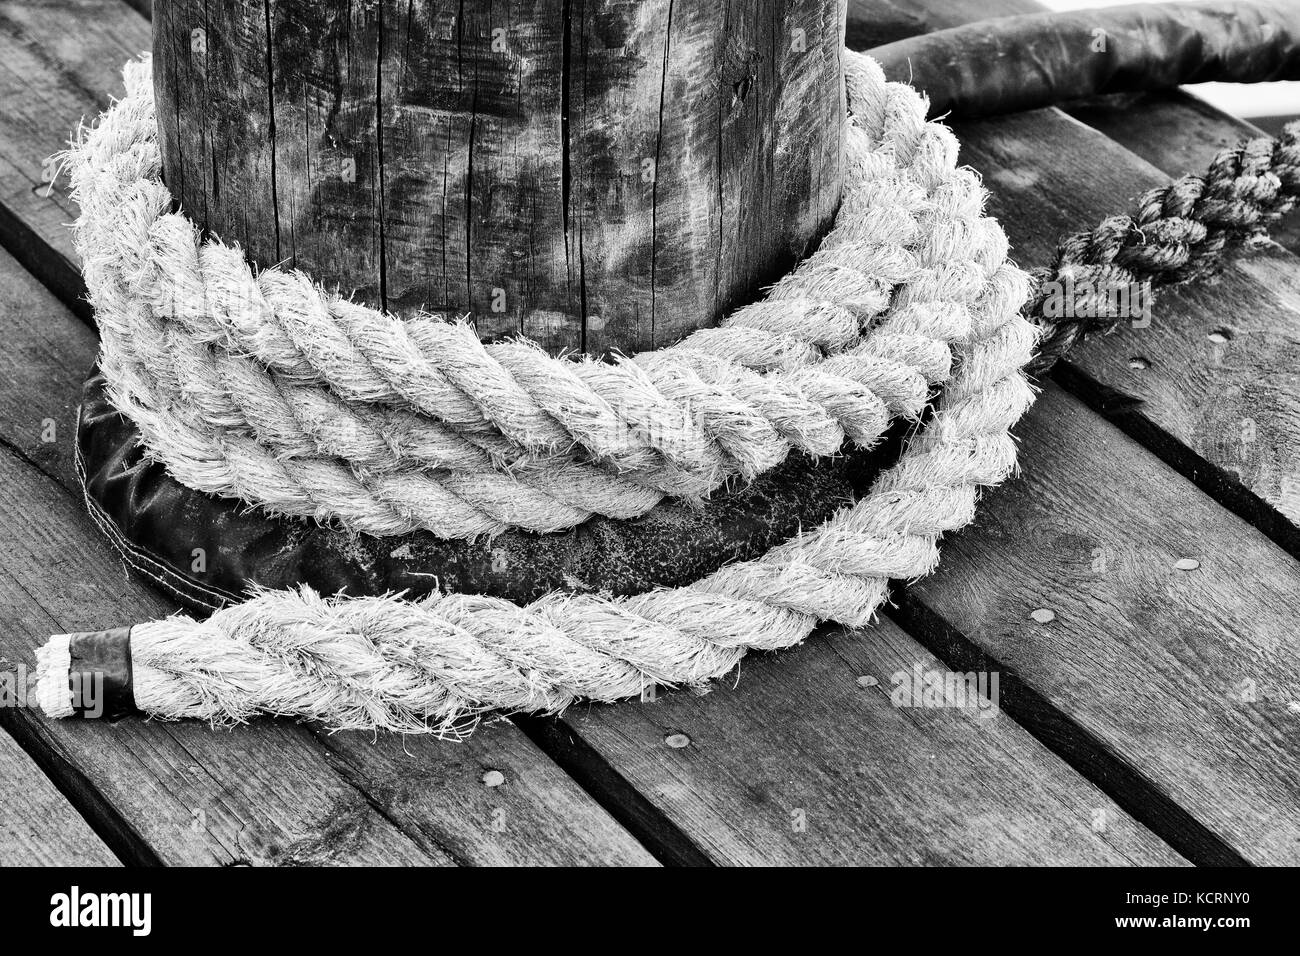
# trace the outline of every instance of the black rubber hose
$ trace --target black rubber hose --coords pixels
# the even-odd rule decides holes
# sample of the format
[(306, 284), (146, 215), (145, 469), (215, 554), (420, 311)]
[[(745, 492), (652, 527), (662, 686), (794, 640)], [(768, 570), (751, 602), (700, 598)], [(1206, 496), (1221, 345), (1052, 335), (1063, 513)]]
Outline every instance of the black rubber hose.
[(1151, 90), (1208, 81), (1249, 83), (1300, 78), (1300, 0), (1238, 0), (1234, 2), (1144, 3), (1099, 10), (1033, 14), (986, 20), (890, 43), (867, 51), (881, 63), (888, 78), (911, 83), (930, 97), (930, 116), (972, 117), (1027, 110), (1098, 94)]

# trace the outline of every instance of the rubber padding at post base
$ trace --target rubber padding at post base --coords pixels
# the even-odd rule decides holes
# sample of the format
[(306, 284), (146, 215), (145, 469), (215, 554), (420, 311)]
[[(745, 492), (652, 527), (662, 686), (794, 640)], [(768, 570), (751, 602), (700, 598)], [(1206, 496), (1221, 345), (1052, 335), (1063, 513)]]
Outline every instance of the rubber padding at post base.
[(95, 372), (85, 384), (78, 428), (77, 465), (90, 513), (129, 564), (191, 610), (205, 612), (239, 600), (251, 584), (276, 589), (306, 584), (325, 594), (375, 595), (402, 591), (415, 598), (439, 589), (491, 595), (525, 603), (557, 589), (622, 595), (690, 584), (729, 562), (754, 558), (803, 529), (814, 527), (852, 500), (850, 457), (815, 462), (797, 454), (743, 488), (719, 492), (702, 507), (667, 500), (645, 515), (627, 522), (597, 517), (564, 532), (545, 535), (513, 530), (479, 542), (448, 541), (423, 531), (385, 539), (360, 535), (296, 518), (270, 516), (244, 503), (191, 490), (170, 477), (162, 464), (147, 459), (133, 424), (108, 403), (103, 376)]

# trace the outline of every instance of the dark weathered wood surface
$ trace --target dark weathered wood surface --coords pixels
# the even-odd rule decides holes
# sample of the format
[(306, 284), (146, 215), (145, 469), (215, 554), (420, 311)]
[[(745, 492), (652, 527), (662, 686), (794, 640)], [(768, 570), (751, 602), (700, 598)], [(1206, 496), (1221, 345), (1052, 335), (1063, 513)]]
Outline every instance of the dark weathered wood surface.
[[(55, 788), (50, 780), (8, 734), (0, 731), (0, 780), (4, 781), (3, 797), (0, 801), (0, 867), (44, 865), (113, 866), (119, 863), (111, 851), (90, 828), (86, 821)], [(0, 668), (8, 663), (0, 660)]]
[[(0, 242), (27, 270), (50, 285), (73, 290), (64, 302), (87, 318), (90, 310), (80, 299), (83, 288), (67, 224), (73, 220), (76, 208), (63, 189), (55, 186), (57, 163), (50, 158), (65, 145), (80, 119), (92, 120), (106, 91), (120, 89), (122, 63), (150, 48), (149, 23), (122, 2), (70, 2), (0, 3), (0, 37), (4, 37), (3, 66), (0, 72)], [(57, 254), (48, 252), (51, 241)]]
[(161, 0), (154, 6), (154, 63), (166, 176), (188, 212), (225, 240), (240, 242), (261, 265), (286, 262), (392, 309), (471, 312), (483, 336), (525, 333), (553, 349), (636, 351), (670, 343), (715, 318), (785, 270), (828, 227), (838, 202), (843, 166), (842, 0), (766, 0), (718, 5), (604, 0), (515, 0), (445, 4), (303, 0)]

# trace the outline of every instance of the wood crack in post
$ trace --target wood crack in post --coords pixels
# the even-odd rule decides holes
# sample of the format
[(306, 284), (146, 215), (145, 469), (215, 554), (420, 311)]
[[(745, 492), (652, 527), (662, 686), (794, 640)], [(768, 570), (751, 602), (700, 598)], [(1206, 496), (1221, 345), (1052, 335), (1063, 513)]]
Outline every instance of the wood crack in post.
[(271, 0), (264, 0), (265, 27), (266, 33), (266, 51), (265, 60), (267, 79), (268, 121), (268, 133), (270, 144), (270, 188), (273, 213), (275, 240), (275, 262), (280, 262), (282, 258), (280, 227), (280, 211), (277, 188), (275, 102), (275, 88), (273, 62), (273, 41), (271, 7)]
[(574, 249), (576, 244), (579, 270), (578, 288), (579, 308), (579, 349), (584, 353), (587, 349), (585, 302), (585, 278), (582, 273), (582, 254), (580, 232), (577, 243), (572, 243), (570, 238), (572, 190), (571, 142), (572, 26), (572, 0), (563, 0), (562, 7), (561, 61), (560, 80), (561, 174), (561, 224), (565, 253), (566, 283), (568, 287), (567, 303), (572, 304), (572, 284)]
[(375, 103), (377, 174), (376, 182), (378, 214), (378, 275), (380, 308), (387, 311), (386, 237), (385, 182), (385, 169), (383, 127), (384, 122), (383, 93), (384, 22), (382, 1), (377, 5), (377, 19), (378, 39), (377, 43)]
[(669, 0), (665, 28), (664, 51), (661, 76), (658, 110), (658, 123), (652, 180), (651, 221), (651, 270), (650, 281), (651, 345), (655, 348), (658, 344), (656, 337), (656, 300), (658, 233), (658, 195), (659, 167), (663, 135), (663, 123), (664, 101), (670, 57), (673, 4), (673, 0)]
[[(715, 156), (715, 181), (717, 232), (714, 244), (714, 262), (713, 305), (714, 315), (718, 313), (722, 296), (723, 240), (725, 222), (724, 189), (725, 168), (723, 147), (726, 118), (730, 111), (730, 104), (724, 106), (724, 92), (726, 83), (728, 60), (727, 45), (725, 38), (716, 51), (718, 65), (716, 83), (717, 122)], [(723, 3), (723, 38), (729, 36), (730, 22), (730, 3)]]
[[(466, 151), (467, 161), (465, 187), (465, 276), (466, 280), (464, 310), (469, 313), (471, 321), (478, 327), (477, 316), (474, 311), (472, 284), (474, 159), (474, 142), (477, 130), (478, 95), (479, 91), (477, 57), (474, 61), (474, 76)], [(464, 37), (464, 0), (460, 2), (458, 17), (458, 73), (461, 92), (464, 88), (463, 63), (461, 53)]]

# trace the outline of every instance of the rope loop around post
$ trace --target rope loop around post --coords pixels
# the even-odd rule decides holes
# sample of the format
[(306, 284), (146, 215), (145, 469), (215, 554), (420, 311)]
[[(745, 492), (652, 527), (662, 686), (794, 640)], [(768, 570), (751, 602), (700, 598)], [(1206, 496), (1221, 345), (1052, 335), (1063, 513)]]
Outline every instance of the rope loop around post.
[[(1028, 373), (1042, 374), (1084, 334), (1116, 328), (1116, 316), (1087, 306), (1119, 287), (1149, 289), (1211, 275), (1230, 247), (1256, 239), (1300, 197), (1300, 127), (1220, 153), (1203, 177), (1186, 177), (1143, 195), (1134, 211), (1062, 240), (1054, 263), (1031, 278), (1009, 261), (1006, 235), (984, 212), (985, 194), (975, 174), (957, 165), (957, 143), (948, 129), (927, 119), (926, 97), (887, 78), (872, 58), (847, 52), (849, 178), (837, 223), (818, 250), (756, 302), (669, 348), (607, 362), (552, 358), (527, 341), (481, 343), (468, 324), (429, 317), (404, 322), (323, 291), (301, 272), (251, 270), (240, 250), (202, 236), (173, 206), (160, 174), (147, 60), (127, 65), (127, 93), (67, 154), (82, 215), (74, 231), (103, 338), (101, 361), (115, 406), (134, 423), (150, 453), (189, 487), (384, 537), (419, 527), (449, 538), (476, 538), (514, 526), (549, 532), (600, 515), (623, 520), (645, 513), (666, 496), (698, 501), (729, 480), (752, 480), (796, 450), (817, 457), (874, 444), (893, 420), (934, 413), (862, 499), (755, 559), (729, 564), (689, 585), (623, 596), (555, 592), (528, 603), (443, 591), (425, 598), (322, 596), (306, 588), (260, 592), (201, 621), (182, 616), (91, 635), (58, 635), (38, 652), (41, 706), (54, 717), (79, 711), (86, 661), (113, 662), (115, 697), (155, 716), (238, 723), (262, 712), (317, 720), (330, 727), (461, 734), (486, 710), (557, 712), (580, 698), (607, 702), (644, 693), (647, 687), (695, 685), (728, 673), (748, 650), (791, 647), (823, 621), (862, 627), (886, 598), (889, 579), (924, 576), (937, 565), (939, 538), (972, 520), (978, 494), (1015, 470), (1015, 446), (1008, 430), (1034, 400)], [(1292, 70), (1291, 30), (1272, 51)], [(943, 37), (883, 52), (942, 50)], [(1222, 66), (1232, 69), (1242, 44), (1234, 33)], [(1103, 72), (1069, 82), (1110, 81)]]
[[(945, 392), (932, 419), (864, 498), (757, 559), (728, 565), (688, 586), (622, 597), (555, 593), (526, 605), (475, 595), (437, 593), (425, 599), (322, 597), (306, 589), (260, 593), (201, 622), (179, 616), (129, 629), (135, 706), (152, 715), (239, 722), (257, 713), (294, 715), (334, 727), (456, 734), (486, 710), (553, 712), (580, 698), (607, 701), (640, 694), (650, 685), (696, 685), (729, 672), (749, 648), (773, 649), (799, 643), (822, 621), (865, 626), (886, 596), (888, 580), (926, 575), (937, 563), (938, 539), (971, 520), (978, 489), (1000, 482), (1015, 466), (1009, 429), (1034, 399), (1024, 372), (1038, 334), (1018, 312), (1029, 293), (1029, 278), (1008, 261), (1005, 235), (983, 212), (985, 194), (976, 176), (957, 165), (957, 143), (945, 126), (925, 121), (926, 100), (904, 84), (888, 83), (872, 59), (848, 52), (849, 174), (838, 222), (819, 248), (758, 302), (668, 348), (612, 362), (553, 359), (525, 342), (482, 344), (466, 324), (430, 318), (404, 322), (325, 292), (299, 272), (250, 269), (238, 250), (201, 236), (173, 206), (160, 178), (147, 60), (127, 65), (127, 94), (71, 149), (68, 159), (81, 214), (74, 231), (102, 336), (101, 362), (113, 402), (137, 427), (147, 448), (186, 485), (250, 501), (270, 511), (342, 522), (363, 533), (386, 535), (419, 525), (449, 537), (486, 535), (513, 524), (544, 530), (566, 527), (593, 513), (635, 516), (666, 494), (702, 497), (730, 476), (747, 479), (779, 463), (793, 449), (831, 455), (846, 441), (869, 447), (894, 417), (919, 418), (939, 387)], [(71, 712), (65, 661), (70, 641), (65, 635), (41, 650), (43, 692), (54, 713)]]

